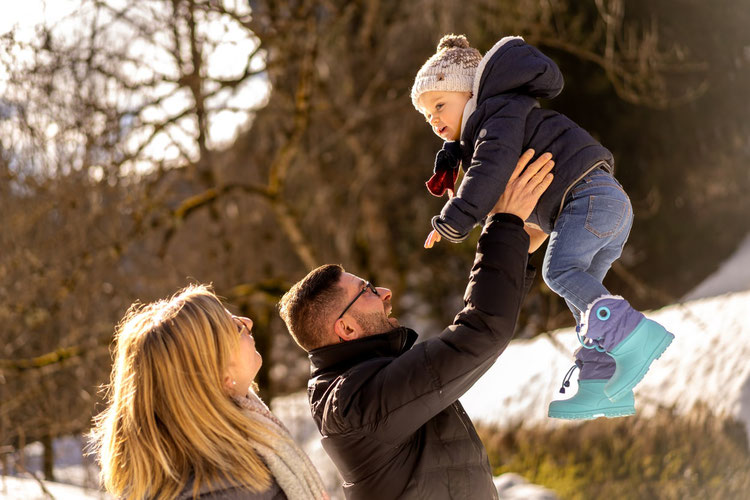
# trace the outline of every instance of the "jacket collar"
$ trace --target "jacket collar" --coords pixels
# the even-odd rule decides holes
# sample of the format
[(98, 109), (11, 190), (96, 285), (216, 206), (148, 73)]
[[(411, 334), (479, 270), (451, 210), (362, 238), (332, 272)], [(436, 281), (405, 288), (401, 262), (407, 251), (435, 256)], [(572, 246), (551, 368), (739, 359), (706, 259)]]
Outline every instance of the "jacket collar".
[(335, 367), (339, 370), (345, 370), (365, 360), (380, 357), (396, 357), (409, 350), (414, 344), (418, 336), (416, 332), (406, 327), (399, 327), (391, 331), (345, 342), (333, 344), (312, 350), (308, 353), (312, 368), (312, 377), (316, 376)]

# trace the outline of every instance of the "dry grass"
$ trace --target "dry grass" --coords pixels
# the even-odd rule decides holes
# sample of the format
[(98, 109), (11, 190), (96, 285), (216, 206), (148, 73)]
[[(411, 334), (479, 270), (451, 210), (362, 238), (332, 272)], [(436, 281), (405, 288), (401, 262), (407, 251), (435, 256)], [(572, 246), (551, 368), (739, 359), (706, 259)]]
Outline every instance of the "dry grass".
[(501, 432), (495, 429), (478, 426), (478, 431), (487, 449), (494, 474), (516, 472), (533, 482), (554, 490), (562, 499), (573, 500), (598, 498), (615, 499), (750, 499), (750, 454), (744, 426), (738, 422), (713, 416), (704, 408), (697, 408), (687, 417), (679, 417), (669, 410), (663, 410), (651, 418), (634, 417), (614, 419), (601, 419), (551, 430), (518, 428), (512, 431)]

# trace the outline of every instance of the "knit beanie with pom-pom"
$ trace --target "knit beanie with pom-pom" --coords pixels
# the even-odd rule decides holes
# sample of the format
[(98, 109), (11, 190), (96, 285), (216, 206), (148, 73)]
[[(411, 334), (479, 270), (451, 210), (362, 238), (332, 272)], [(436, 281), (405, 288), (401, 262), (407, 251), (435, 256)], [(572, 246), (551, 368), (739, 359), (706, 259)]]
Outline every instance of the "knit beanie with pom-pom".
[(470, 46), (467, 38), (463, 35), (448, 34), (442, 37), (437, 47), (437, 52), (426, 61), (417, 74), (411, 92), (411, 98), (415, 108), (420, 111), (418, 100), (423, 93), (431, 91), (444, 91), (471, 92), (476, 70), (482, 58), (478, 50)]

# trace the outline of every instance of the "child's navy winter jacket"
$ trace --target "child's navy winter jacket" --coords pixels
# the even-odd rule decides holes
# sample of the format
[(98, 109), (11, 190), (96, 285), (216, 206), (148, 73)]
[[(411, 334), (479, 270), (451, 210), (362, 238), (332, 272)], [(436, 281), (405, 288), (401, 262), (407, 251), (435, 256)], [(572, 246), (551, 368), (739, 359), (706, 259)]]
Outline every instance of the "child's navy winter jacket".
[(457, 194), (445, 204), (440, 215), (432, 219), (433, 227), (446, 239), (455, 242), (464, 240), (474, 225), (485, 218), (503, 192), (520, 155), (529, 148), (533, 148), (537, 156), (550, 151), (555, 162), (553, 182), (542, 196), (527, 222), (537, 225), (550, 234), (569, 188), (592, 169), (601, 167), (613, 173), (614, 163), (612, 154), (592, 137), (588, 132), (560, 113), (538, 107), (537, 98), (549, 99), (558, 95), (563, 87), (562, 74), (553, 61), (519, 37), (506, 37), (498, 42), (482, 59), (475, 78), (472, 98), (467, 104), (464, 113), (461, 137), (461, 160), (465, 175)]

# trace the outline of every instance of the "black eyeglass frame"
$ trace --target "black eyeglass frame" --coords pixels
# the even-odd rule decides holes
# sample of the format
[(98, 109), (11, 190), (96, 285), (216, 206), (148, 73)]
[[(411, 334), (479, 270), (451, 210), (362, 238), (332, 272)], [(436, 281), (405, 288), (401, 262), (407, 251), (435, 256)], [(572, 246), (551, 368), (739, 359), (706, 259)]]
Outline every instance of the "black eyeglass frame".
[(350, 308), (368, 289), (373, 292), (376, 296), (380, 296), (375, 286), (368, 281), (366, 281), (363, 288), (345, 308), (339, 316), (337, 320), (342, 318), (343, 316)]

